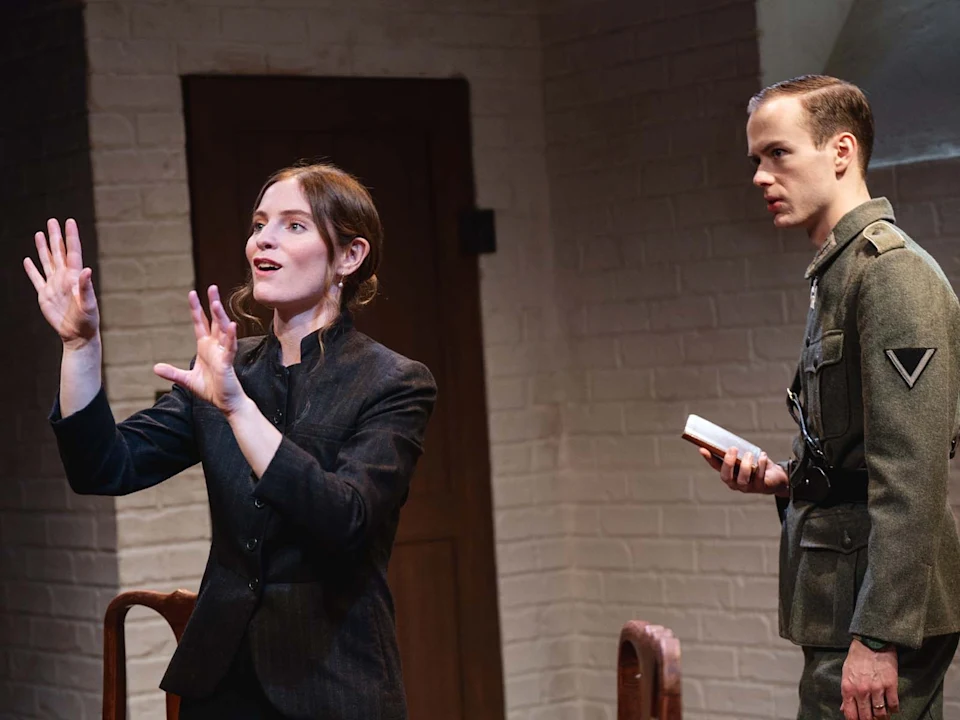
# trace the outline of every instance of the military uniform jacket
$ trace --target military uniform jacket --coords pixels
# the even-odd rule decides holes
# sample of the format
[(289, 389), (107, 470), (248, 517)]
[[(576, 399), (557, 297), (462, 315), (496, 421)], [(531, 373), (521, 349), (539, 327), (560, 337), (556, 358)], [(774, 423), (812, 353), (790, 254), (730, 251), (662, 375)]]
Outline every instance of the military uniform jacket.
[[(792, 499), (783, 517), (780, 559), (780, 633), (801, 645), (846, 648), (854, 633), (916, 649), (925, 637), (960, 631), (960, 542), (946, 495), (951, 444), (957, 434), (960, 391), (960, 305), (939, 265), (895, 225), (891, 205), (882, 197), (860, 205), (842, 218), (805, 275), (811, 282), (811, 302), (798, 370), (804, 414), (812, 433), (819, 437), (829, 464), (844, 470), (867, 469), (867, 502), (831, 505)], [(806, 451), (800, 436), (793, 445), (797, 459)]]
[(122, 495), (154, 485), (198, 462), (202, 463), (210, 506), (212, 544), (195, 609), (160, 687), (182, 696), (203, 697), (211, 693), (226, 672), (246, 633), (254, 668), (268, 698), (287, 718), (338, 720), (403, 720), (406, 710), (387, 569), (398, 521), (437, 392), (433, 377), (423, 365), (398, 355), (353, 329), (348, 313), (325, 336), (322, 350), (316, 332), (301, 341), (301, 363), (284, 368), (275, 335), (240, 340), (235, 367), (245, 391), (285, 437), (261, 478), (255, 479), (222, 412), (176, 385), (152, 407), (115, 425), (103, 391), (87, 407), (62, 420), (54, 407), (54, 428), (69, 483), (77, 493)]

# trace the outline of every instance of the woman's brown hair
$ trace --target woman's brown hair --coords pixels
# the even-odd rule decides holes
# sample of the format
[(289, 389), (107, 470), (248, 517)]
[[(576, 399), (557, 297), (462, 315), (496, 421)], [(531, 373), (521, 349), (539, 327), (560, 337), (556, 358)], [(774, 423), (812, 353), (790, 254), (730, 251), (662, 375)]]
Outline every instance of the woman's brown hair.
[[(260, 205), (266, 191), (275, 183), (292, 178), (296, 179), (311, 209), (312, 216), (332, 261), (336, 254), (336, 250), (348, 247), (356, 237), (363, 237), (369, 242), (369, 253), (355, 273), (342, 278), (343, 287), (340, 293), (340, 309), (356, 310), (372, 301), (378, 290), (377, 272), (382, 254), (383, 232), (379, 216), (368, 191), (357, 179), (334, 165), (326, 163), (313, 163), (293, 166), (281, 169), (271, 175), (258, 193), (254, 206), (254, 213)], [(231, 295), (229, 305), (236, 317), (260, 326), (260, 321), (254, 312), (253, 285), (252, 276), (248, 276), (247, 282)], [(336, 278), (330, 278), (328, 282), (333, 283)]]

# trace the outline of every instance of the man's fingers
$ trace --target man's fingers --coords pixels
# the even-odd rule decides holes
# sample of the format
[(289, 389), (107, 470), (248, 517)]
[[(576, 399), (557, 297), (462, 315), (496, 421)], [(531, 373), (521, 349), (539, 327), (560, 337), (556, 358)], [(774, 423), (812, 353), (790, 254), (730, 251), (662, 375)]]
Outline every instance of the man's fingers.
[(871, 699), (869, 692), (860, 692), (856, 697), (856, 708), (859, 714), (859, 720), (870, 720), (873, 716), (874, 718)]
[(750, 485), (752, 472), (754, 468), (754, 458), (751, 452), (747, 452), (742, 459), (737, 477), (737, 484), (741, 490), (748, 490)]
[(722, 466), (722, 461), (712, 454), (711, 452), (704, 448), (699, 448), (699, 452), (701, 455), (713, 469), (719, 471)]
[(899, 704), (899, 700), (897, 688), (897, 683), (893, 682), (890, 686), (886, 688), (885, 694), (887, 703), (887, 710), (890, 715), (896, 714), (900, 712)]
[(889, 720), (888, 708), (885, 699), (883, 689), (879, 691), (874, 691), (871, 695), (871, 699), (873, 718), (880, 720)]
[(734, 469), (736, 463), (738, 450), (735, 446), (728, 449), (723, 459), (720, 471), (721, 478), (729, 487), (736, 488)]
[[(845, 719), (846, 720), (859, 720), (856, 702), (855, 702), (853, 698), (845, 698), (841, 705), (841, 710)], [(866, 720), (869, 720), (869, 715)]]
[(851, 697), (844, 697), (841, 704), (840, 708), (845, 720), (858, 720), (858, 715), (855, 700)]

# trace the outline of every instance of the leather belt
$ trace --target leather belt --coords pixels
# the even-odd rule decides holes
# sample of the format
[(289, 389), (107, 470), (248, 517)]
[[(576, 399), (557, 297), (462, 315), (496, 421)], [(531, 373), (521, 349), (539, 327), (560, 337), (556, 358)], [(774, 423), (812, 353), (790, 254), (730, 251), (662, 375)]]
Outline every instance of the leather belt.
[[(866, 469), (850, 470), (832, 468), (827, 470), (808, 472), (804, 480), (791, 489), (791, 500), (797, 500), (814, 502), (821, 506), (829, 506), (847, 503), (867, 503), (868, 473)], [(820, 471), (825, 474), (829, 484), (820, 476)]]

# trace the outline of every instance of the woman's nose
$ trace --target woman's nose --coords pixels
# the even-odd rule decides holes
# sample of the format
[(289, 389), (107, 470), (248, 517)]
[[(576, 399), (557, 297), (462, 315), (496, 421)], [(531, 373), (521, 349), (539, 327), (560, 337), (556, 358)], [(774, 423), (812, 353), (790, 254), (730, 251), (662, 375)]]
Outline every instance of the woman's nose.
[(258, 248), (262, 249), (276, 246), (276, 242), (274, 229), (271, 224), (267, 224), (259, 232), (256, 239)]

